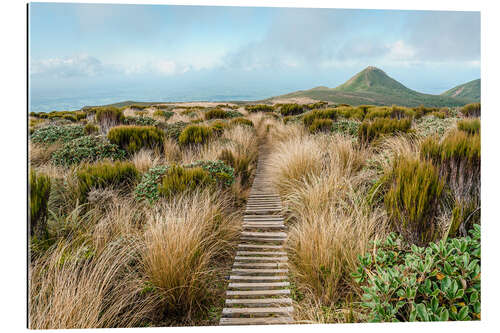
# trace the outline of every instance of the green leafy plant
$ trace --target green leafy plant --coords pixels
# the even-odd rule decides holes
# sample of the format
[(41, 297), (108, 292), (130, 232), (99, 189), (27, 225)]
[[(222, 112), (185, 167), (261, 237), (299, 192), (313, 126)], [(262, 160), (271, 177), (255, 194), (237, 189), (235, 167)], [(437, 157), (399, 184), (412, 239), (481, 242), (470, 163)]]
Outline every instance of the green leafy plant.
[(94, 164), (87, 164), (82, 166), (77, 170), (78, 190), (79, 197), (81, 202), (85, 201), (90, 190), (94, 188), (102, 188), (113, 185), (126, 186), (132, 185), (139, 178), (139, 173), (133, 164), (129, 162), (111, 162), (105, 161)]
[(361, 124), (361, 123), (357, 121), (347, 120), (341, 120), (337, 121), (332, 124), (331, 131), (335, 133), (341, 133), (345, 135), (356, 136), (358, 135), (359, 128)]
[(102, 159), (121, 159), (125, 157), (125, 152), (116, 145), (110, 143), (105, 137), (88, 136), (84, 136), (66, 143), (59, 149), (53, 153), (52, 158), (53, 163), (60, 165), (68, 165), (77, 164), (83, 162), (90, 162)]
[(179, 137), (182, 132), (189, 124), (188, 122), (179, 121), (174, 123), (168, 124), (165, 125), (165, 132), (166, 136), (175, 140), (178, 140)]
[(480, 133), (480, 120), (478, 119), (472, 119), (468, 120), (461, 120), (457, 122), (457, 128), (462, 131), (468, 134), (475, 134)]
[(129, 154), (133, 154), (143, 148), (163, 150), (164, 135), (163, 131), (153, 126), (121, 125), (123, 126), (112, 127), (107, 136), (110, 142), (117, 145), (122, 149), (126, 150)]
[(47, 208), (51, 186), (51, 178), (43, 174), (37, 174), (34, 170), (30, 170), (29, 183), (29, 208), (30, 214), (29, 218), (30, 234), (32, 236), (36, 235), (40, 239), (44, 238), (47, 234), (47, 222), (46, 224), (48, 208)]
[(96, 125), (91, 123), (87, 123), (84, 128), (85, 134), (88, 135), (94, 134), (98, 132), (99, 131), (99, 127)]
[(384, 241), (378, 240), (373, 243), (375, 251), (358, 257), (360, 264), (352, 276), (363, 292), (361, 306), (367, 310), (368, 320), (372, 322), (416, 321), (453, 321), (476, 320), (480, 319), (480, 296), (481, 292), (480, 269), (481, 252), (480, 247), (480, 225), (475, 225), (470, 231), (470, 236), (439, 241), (438, 243), (430, 243), (427, 247), (409, 246), (393, 232)]
[(129, 125), (148, 126), (156, 126), (158, 123), (158, 121), (150, 117), (145, 116), (141, 116), (133, 117), (135, 116), (125, 117), (124, 123)]
[(161, 181), (162, 177), (166, 172), (170, 166), (159, 165), (151, 168), (145, 173), (144, 173), (140, 182), (137, 186), (134, 192), (135, 199), (139, 201), (147, 200), (149, 203), (153, 203), (159, 199), (159, 192), (158, 187)]
[(156, 110), (153, 114), (153, 116), (162, 117), (166, 120), (170, 119), (174, 114), (174, 112), (172, 111), (160, 110)]
[(55, 125), (50, 125), (45, 127), (41, 127), (34, 130), (31, 136), (31, 142), (42, 143), (67, 142), (79, 137), (85, 136), (85, 130), (83, 126), (79, 125), (67, 125), (63, 126)]

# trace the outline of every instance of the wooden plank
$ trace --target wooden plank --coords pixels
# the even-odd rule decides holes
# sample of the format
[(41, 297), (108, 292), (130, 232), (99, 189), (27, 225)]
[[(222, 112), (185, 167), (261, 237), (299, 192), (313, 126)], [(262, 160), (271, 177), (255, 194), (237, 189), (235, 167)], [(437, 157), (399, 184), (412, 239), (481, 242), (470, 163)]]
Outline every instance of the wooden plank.
[(251, 289), (262, 288), (276, 288), (285, 287), (289, 286), (289, 282), (232, 282), (227, 286), (230, 288), (246, 289), (251, 288)]
[(233, 267), (231, 271), (232, 273), (237, 274), (244, 274), (248, 275), (253, 274), (284, 274), (288, 273), (288, 269), (281, 268), (279, 269), (255, 269), (249, 268)]
[(271, 250), (278, 249), (280, 250), (284, 248), (283, 246), (279, 245), (269, 245), (247, 244), (238, 244), (238, 248), (253, 249), (267, 249)]
[(230, 282), (232, 279), (233, 281), (237, 280), (250, 281), (274, 281), (285, 280), (289, 278), (285, 275), (277, 276), (255, 276), (231, 275), (229, 278)]
[(287, 297), (284, 297), (280, 298), (271, 298), (249, 299), (226, 299), (226, 306), (237, 305), (242, 304), (240, 305), (264, 306), (274, 304), (292, 304), (292, 299), (291, 299)]
[(263, 238), (270, 237), (281, 237), (286, 238), (287, 234), (284, 232), (247, 232), (245, 231), (241, 233), (243, 237), (244, 236), (259, 237), (265, 237)]
[(270, 307), (248, 308), (224, 308), (221, 314), (227, 316), (237, 314), (259, 315), (280, 314), (291, 314), (293, 311), (293, 307), (289, 306), (290, 307)]
[(287, 253), (286, 252), (274, 251), (273, 252), (269, 251), (265, 252), (266, 251), (237, 251), (236, 254), (236, 256), (250, 255), (262, 255), (266, 256), (271, 255), (287, 255)]
[(291, 290), (287, 289), (273, 289), (271, 290), (238, 290), (232, 291), (230, 290), (226, 291), (226, 295), (229, 296), (257, 296), (278, 295), (289, 295)]
[(232, 267), (240, 267), (259, 268), (279, 268), (287, 266), (286, 262), (266, 263), (258, 263), (234, 262)]
[(236, 256), (234, 260), (236, 261), (240, 260), (238, 261), (286, 261), (289, 259), (285, 256), (281, 257), (270, 257), (264, 256), (260, 257), (256, 256)]

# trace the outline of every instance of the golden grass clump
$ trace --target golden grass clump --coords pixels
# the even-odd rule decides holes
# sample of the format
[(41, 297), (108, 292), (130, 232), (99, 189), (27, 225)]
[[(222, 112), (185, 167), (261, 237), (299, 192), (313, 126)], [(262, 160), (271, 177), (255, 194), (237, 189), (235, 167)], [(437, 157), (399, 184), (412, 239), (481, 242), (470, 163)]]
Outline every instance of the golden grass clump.
[(161, 195), (167, 198), (171, 198), (176, 195), (188, 191), (193, 191), (197, 189), (206, 187), (214, 183), (214, 181), (210, 175), (210, 173), (200, 167), (194, 168), (185, 168), (174, 165), (167, 170), (162, 179), (162, 182), (159, 187), (159, 191)]
[(466, 117), (480, 117), (481, 115), (481, 103), (471, 103), (464, 106), (460, 109), (460, 112)]
[(229, 202), (224, 195), (213, 196), (206, 192), (195, 191), (189, 194), (185, 194), (170, 202), (161, 202), (147, 213), (141, 260), (147, 278), (162, 296), (166, 310), (187, 315), (204, 305), (208, 299), (214, 296), (210, 289), (211, 284), (216, 280), (217, 265), (213, 263), (215, 259), (228, 257), (237, 235), (238, 229), (233, 216), (224, 214), (227, 209)]
[(164, 135), (163, 131), (153, 126), (122, 125), (123, 126), (112, 127), (107, 136), (110, 142), (129, 152), (127, 153), (134, 154), (143, 148), (152, 149), (163, 149), (163, 145)]
[(377, 118), (371, 122), (364, 121), (361, 125), (358, 132), (358, 138), (360, 142), (365, 144), (370, 143), (379, 138), (383, 136), (395, 134), (400, 133), (405, 133), (409, 131), (412, 123), (411, 119), (400, 119), (402, 120), (392, 119)]
[(46, 225), (48, 211), (47, 210), (51, 185), (51, 178), (41, 173), (37, 173), (31, 168), (29, 178), (29, 189), (30, 193), (29, 200), (30, 213), (29, 218), (30, 235), (32, 236), (36, 234), (40, 239), (47, 235), (47, 223)]
[(179, 136), (178, 142), (182, 145), (190, 145), (203, 144), (207, 142), (212, 137), (213, 133), (213, 129), (210, 127), (202, 125), (189, 125), (183, 129)]
[(457, 128), (462, 131), (467, 133), (468, 134), (475, 134), (480, 133), (480, 122), (479, 118), (477, 118), (468, 120), (467, 119), (461, 120), (457, 122)]

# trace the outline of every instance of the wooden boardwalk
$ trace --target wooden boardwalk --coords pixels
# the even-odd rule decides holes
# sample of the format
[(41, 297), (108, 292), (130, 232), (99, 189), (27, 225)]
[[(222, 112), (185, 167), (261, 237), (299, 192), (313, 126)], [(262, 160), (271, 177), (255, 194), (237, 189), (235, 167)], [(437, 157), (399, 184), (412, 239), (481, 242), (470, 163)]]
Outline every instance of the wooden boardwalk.
[(220, 325), (228, 325), (289, 324), (294, 322), (292, 316), (293, 310), (288, 279), (288, 258), (283, 246), (287, 236), (283, 217), (281, 213), (282, 207), (280, 197), (272, 185), (268, 173), (267, 155), (264, 151), (260, 151), (256, 174), (249, 196), (243, 220), (243, 229), (232, 269), (230, 275), (225, 304), (220, 321)]

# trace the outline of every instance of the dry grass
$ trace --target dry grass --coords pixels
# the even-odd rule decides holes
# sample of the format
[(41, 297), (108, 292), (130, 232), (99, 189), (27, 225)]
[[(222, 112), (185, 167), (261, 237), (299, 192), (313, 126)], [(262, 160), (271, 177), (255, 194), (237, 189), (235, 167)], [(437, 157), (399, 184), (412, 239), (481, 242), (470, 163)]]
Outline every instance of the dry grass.
[(29, 161), (32, 166), (38, 166), (50, 163), (51, 158), (53, 153), (62, 146), (59, 144), (44, 144), (32, 143), (30, 140), (28, 149), (30, 158)]
[(213, 275), (214, 266), (211, 264), (214, 258), (227, 256), (230, 252), (238, 232), (237, 226), (233, 216), (222, 213), (228, 208), (229, 203), (223, 196), (214, 197), (205, 192), (196, 192), (191, 195), (183, 195), (170, 202), (163, 202), (147, 212), (142, 253), (142, 264), (148, 280), (161, 292), (167, 309), (171, 311), (184, 312), (188, 315), (194, 310), (200, 308), (211, 295), (207, 288)]
[(131, 161), (137, 169), (139, 171), (142, 173), (147, 171), (151, 167), (161, 164), (161, 158), (158, 154), (151, 150), (146, 149), (142, 149), (137, 152), (132, 156)]

